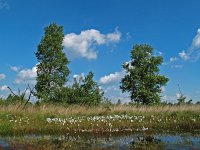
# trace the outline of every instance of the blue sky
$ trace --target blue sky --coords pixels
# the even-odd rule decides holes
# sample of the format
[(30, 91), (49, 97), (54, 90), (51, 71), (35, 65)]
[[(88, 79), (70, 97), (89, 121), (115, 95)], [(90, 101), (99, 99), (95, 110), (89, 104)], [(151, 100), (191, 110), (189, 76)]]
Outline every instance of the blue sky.
[(64, 47), (64, 51), (71, 62), (69, 66), (71, 73), (69, 80), (76, 76), (87, 74), (91, 69), (95, 74), (95, 79), (104, 90), (107, 97), (112, 98), (114, 102), (119, 98), (125, 101), (129, 100), (126, 94), (122, 94), (118, 88), (120, 79), (124, 74), (121, 64), (130, 60), (130, 51), (134, 44), (149, 44), (154, 47), (156, 55), (162, 55), (164, 59), (164, 63), (161, 67), (161, 73), (170, 78), (169, 82), (163, 90), (163, 100), (175, 102), (178, 91), (178, 83), (183, 93), (188, 97), (196, 101), (200, 101), (200, 68), (200, 17), (199, 0), (149, 0), (103, 0), (99, 1), (95, 0), (72, 0), (74, 1), (58, 0), (0, 0), (0, 63), (0, 95), (4, 97), (10, 92), (4, 87), (9, 86), (16, 90), (19, 88), (23, 90), (29, 82), (34, 85), (35, 81), (36, 70), (35, 66), (37, 62), (35, 55), (39, 43), (44, 33), (44, 27), (55, 22), (60, 25), (64, 26), (65, 38), (63, 42)]

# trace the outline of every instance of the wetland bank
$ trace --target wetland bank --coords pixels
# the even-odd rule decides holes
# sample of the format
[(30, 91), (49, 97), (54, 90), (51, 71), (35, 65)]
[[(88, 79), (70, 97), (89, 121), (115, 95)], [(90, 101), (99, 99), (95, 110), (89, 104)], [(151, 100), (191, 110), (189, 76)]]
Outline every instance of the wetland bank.
[(45, 104), (40, 106), (28, 106), (22, 110), (18, 109), (17, 105), (12, 105), (2, 106), (0, 109), (0, 122), (1, 120), (0, 129), (1, 139), (0, 145), (11, 148), (22, 149), (30, 148), (35, 149), (39, 148), (42, 149), (53, 149), (57, 148), (62, 149), (66, 148), (71, 149), (119, 149), (154, 148), (161, 149), (170, 148), (198, 148), (200, 140), (199, 136), (200, 134), (200, 105), (195, 105), (159, 106), (140, 106), (140, 107), (125, 105), (115, 105), (107, 107), (103, 106), (92, 107), (75, 105), (69, 106)]

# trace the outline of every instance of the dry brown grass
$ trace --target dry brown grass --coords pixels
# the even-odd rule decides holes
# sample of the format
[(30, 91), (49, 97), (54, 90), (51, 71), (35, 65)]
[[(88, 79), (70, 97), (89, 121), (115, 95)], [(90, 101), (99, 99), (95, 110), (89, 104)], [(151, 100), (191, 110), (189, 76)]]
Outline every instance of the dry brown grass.
[(54, 105), (48, 104), (49, 105), (33, 106), (28, 106), (24, 109), (23, 109), (17, 105), (13, 105), (3, 106), (0, 107), (0, 112), (21, 113), (25, 112), (23, 113), (36, 114), (34, 113), (45, 114), (64, 115), (70, 116), (73, 115), (81, 115), (79, 116), (86, 115), (98, 115), (111, 114), (130, 113), (157, 113), (176, 112), (184, 112), (188, 111), (193, 112), (200, 112), (200, 105), (181, 105), (167, 106), (169, 105), (163, 106), (140, 106), (140, 107), (125, 105), (116, 105), (107, 107), (103, 106), (94, 107), (73, 105), (71, 106)]

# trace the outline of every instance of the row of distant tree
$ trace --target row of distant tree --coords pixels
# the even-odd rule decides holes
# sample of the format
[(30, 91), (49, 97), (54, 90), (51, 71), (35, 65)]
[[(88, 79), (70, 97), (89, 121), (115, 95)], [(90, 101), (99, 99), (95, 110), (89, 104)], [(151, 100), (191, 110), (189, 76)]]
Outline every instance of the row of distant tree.
[[(68, 59), (63, 51), (62, 43), (64, 38), (63, 27), (56, 24), (51, 24), (45, 28), (45, 33), (40, 42), (36, 53), (36, 57), (38, 62), (37, 67), (37, 71), (36, 84), (31, 94), (37, 97), (40, 102), (53, 102), (72, 104), (97, 105), (105, 101), (104, 93), (103, 92), (93, 78), (95, 73), (89, 72), (85, 77), (75, 78), (73, 84), (69, 86), (66, 86), (70, 72), (68, 65), (70, 63)], [(160, 95), (162, 91), (161, 88), (166, 85), (169, 79), (164, 76), (159, 74), (159, 66), (162, 64), (163, 60), (162, 56), (155, 56), (153, 53), (153, 48), (148, 45), (135, 45), (131, 51), (131, 58), (129, 62), (123, 64), (123, 68), (126, 72), (125, 76), (121, 79), (121, 83), (120, 87), (123, 92), (128, 92), (133, 103), (134, 102), (144, 104), (156, 104), (161, 102)], [(12, 96), (20, 96), (21, 100), (25, 99), (23, 95), (11, 95), (7, 98), (12, 100)]]

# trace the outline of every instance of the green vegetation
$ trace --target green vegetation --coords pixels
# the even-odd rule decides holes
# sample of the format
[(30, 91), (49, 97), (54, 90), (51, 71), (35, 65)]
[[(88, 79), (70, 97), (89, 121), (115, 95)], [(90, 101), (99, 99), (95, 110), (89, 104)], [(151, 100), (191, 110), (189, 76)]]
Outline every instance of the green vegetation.
[(147, 104), (160, 103), (160, 99), (161, 87), (165, 85), (168, 81), (168, 80), (169, 79), (164, 76), (159, 75), (159, 70), (158, 66), (162, 64), (163, 60), (162, 56), (153, 56), (153, 49), (151, 46), (147, 45), (136, 45), (132, 48), (134, 49), (131, 51), (131, 61), (127, 63), (124, 64), (123, 67), (126, 71), (126, 74), (124, 78), (122, 78), (121, 84), (122, 84), (120, 88), (121, 88), (123, 92), (130, 92), (130, 96), (132, 101), (138, 102), (140, 103)]
[[(39, 43), (36, 55), (38, 61), (37, 68), (36, 86), (32, 89), (28, 84), (28, 86), (24, 93), (15, 94), (10, 87), (9, 88), (12, 94), (8, 95), (7, 102), (12, 103), (19, 103), (24, 104), (23, 108), (28, 104), (30, 100), (32, 95), (36, 96), (38, 100), (37, 105), (41, 103), (50, 103), (67, 105), (74, 104), (82, 105), (95, 106), (102, 104), (108, 104), (112, 101), (104, 97), (104, 92), (100, 88), (98, 84), (94, 80), (94, 73), (91, 71), (85, 76), (78, 78), (74, 78), (73, 84), (67, 84), (68, 78), (70, 71), (67, 66), (69, 62), (63, 50), (62, 42), (64, 38), (63, 27), (58, 25), (54, 23), (46, 27), (44, 35)], [(152, 47), (148, 45), (135, 45), (131, 53), (131, 61), (123, 65), (123, 67), (126, 72), (125, 78), (122, 78), (120, 87), (123, 92), (129, 92), (132, 102), (140, 104), (160, 104), (160, 98), (161, 88), (167, 83), (168, 79), (164, 76), (159, 75), (159, 65), (161, 65), (163, 60), (162, 56), (154, 56)], [(30, 92), (28, 98), (25, 96), (28, 89)], [(121, 104), (120, 99), (117, 104)]]
[(38, 61), (37, 68), (37, 79), (36, 77), (37, 82), (35, 87), (36, 89), (36, 94), (37, 98), (43, 100), (43, 101), (60, 102), (60, 94), (62, 93), (62, 89), (64, 85), (67, 80), (67, 76), (69, 75), (69, 70), (66, 66), (69, 62), (67, 58), (66, 57), (64, 52), (62, 52), (63, 48), (62, 44), (64, 36), (63, 29), (64, 28), (55, 24), (51, 24), (51, 25), (45, 28), (45, 34), (40, 43), (38, 46), (38, 51), (36, 52), (36, 56)]
[(94, 75), (92, 72), (88, 72), (90, 73), (84, 77), (80, 77), (79, 79), (75, 78), (74, 77), (74, 82), (72, 86), (70, 87), (64, 87), (63, 89), (63, 93), (60, 98), (64, 100), (62, 101), (68, 104), (77, 104), (94, 106), (99, 105), (103, 100), (104, 99), (102, 90), (99, 87), (97, 83), (93, 80)]
[(79, 79), (74, 79), (73, 85), (68, 87), (64, 86), (66, 84), (69, 73), (70, 72), (66, 65), (70, 63), (69, 62), (64, 52), (62, 52), (63, 48), (62, 44), (64, 36), (63, 31), (63, 27), (59, 26), (55, 24), (51, 24), (51, 25), (45, 28), (45, 34), (40, 43), (36, 55), (38, 61), (37, 70), (37, 79), (36, 77), (37, 82), (35, 87), (36, 91), (35, 94), (41, 103), (42, 102), (64, 103), (71, 104), (92, 105), (96, 105), (100, 104), (103, 100), (103, 93), (100, 89), (98, 85), (93, 79), (95, 73), (89, 72), (88, 75)]
[[(70, 70), (66, 67), (69, 62), (65, 54), (62, 52), (63, 48), (62, 43), (64, 36), (63, 31), (63, 27), (59, 26), (55, 24), (51, 24), (51, 25), (45, 28), (45, 34), (40, 43), (36, 55), (38, 61), (37, 70), (37, 82), (35, 87), (36, 91), (35, 94), (40, 102), (52, 102), (72, 104), (90, 105), (98, 105), (105, 100), (103, 94), (98, 85), (93, 79), (94, 75), (92, 72), (89, 72), (87, 76), (79, 79), (75, 79), (72, 86), (65, 87)], [(126, 76), (122, 79), (120, 88), (122, 89), (122, 92), (130, 92), (131, 100), (137, 103), (148, 104), (155, 104), (160, 103), (160, 99), (161, 87), (167, 83), (168, 79), (164, 76), (159, 75), (159, 70), (158, 66), (162, 64), (163, 60), (162, 56), (154, 56), (152, 47), (148, 45), (135, 45), (131, 53), (131, 60), (129, 63), (125, 63), (123, 66), (126, 72)]]
[(0, 128), (0, 135), (27, 134), (31, 134), (35, 133), (40, 134), (51, 134), (76, 133), (103, 133), (110, 132), (114, 133), (125, 132), (157, 132), (162, 133), (170, 132), (182, 133), (187, 132), (200, 133), (200, 114), (199, 116), (200, 109), (200, 105), (193, 105), (161, 106), (142, 106), (140, 107), (124, 105), (114, 105), (109, 107), (109, 108), (101, 106), (96, 107), (84, 106), (73, 105), (73, 106), (49, 105), (43, 104), (45, 105), (33, 106), (28, 106), (22, 110), (18, 109), (16, 105), (2, 105), (0, 109), (0, 119), (1, 123)]

